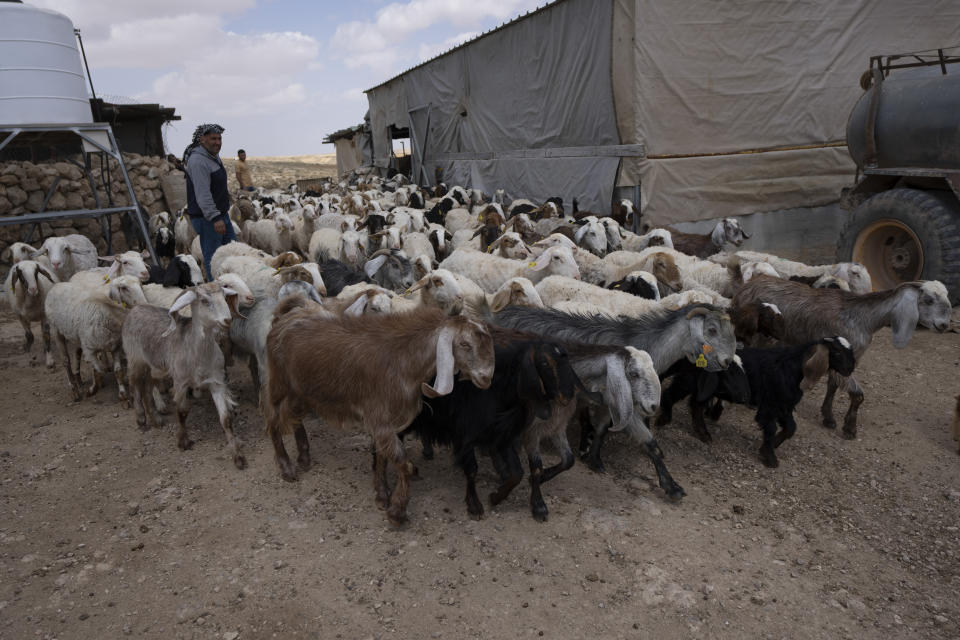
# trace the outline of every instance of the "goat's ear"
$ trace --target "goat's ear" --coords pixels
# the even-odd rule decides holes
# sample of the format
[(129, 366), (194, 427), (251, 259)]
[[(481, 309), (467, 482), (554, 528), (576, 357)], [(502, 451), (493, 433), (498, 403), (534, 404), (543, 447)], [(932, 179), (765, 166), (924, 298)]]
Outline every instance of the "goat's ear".
[(111, 255), (107, 255), (109, 256), (99, 256), (98, 255), (97, 260), (103, 262), (110, 262), (115, 260), (115, 256)]
[(367, 261), (364, 266), (364, 273), (369, 277), (373, 277), (376, 272), (381, 268), (386, 261), (388, 256), (384, 255), (380, 255)]
[(582, 220), (577, 223), (582, 225), (576, 232), (574, 235), (574, 242), (579, 243), (589, 228), (589, 225), (584, 224)]
[(224, 297), (230, 311), (232, 317), (238, 317), (244, 319), (247, 317), (239, 311), (239, 294), (235, 291), (224, 286), (223, 291)]
[(42, 265), (38, 265), (38, 274), (46, 278), (52, 283), (58, 282), (58, 280), (47, 268)]
[(891, 326), (893, 334), (893, 344), (897, 349), (906, 347), (915, 330), (919, 317), (919, 308), (918, 303), (919, 293), (917, 289), (912, 286), (904, 286), (899, 294), (899, 300), (891, 313)]
[(436, 375), (433, 387), (424, 382), (420, 384), (423, 392), (427, 397), (437, 397), (449, 394), (453, 389), (454, 384), (455, 366), (453, 351), (453, 342), (455, 331), (452, 327), (445, 327), (440, 330), (436, 348)]
[(167, 330), (162, 333), (160, 337), (165, 337), (170, 334), (176, 329), (177, 319), (177, 314), (180, 310), (189, 305), (198, 297), (194, 290), (187, 290), (176, 299), (169, 309), (168, 312), (171, 318), (171, 322)]
[(12, 273), (11, 282), (11, 291), (15, 293), (16, 289), (16, 284), (19, 280), (25, 289), (26, 285), (24, 281), (22, 272), (21, 272), (19, 264), (12, 266), (11, 273)]
[(719, 386), (720, 377), (721, 373), (705, 372), (700, 372), (697, 378), (697, 388), (695, 398), (697, 402), (703, 403), (710, 399), (716, 392)]
[(501, 289), (494, 294), (490, 304), (490, 311), (494, 313), (498, 313), (510, 304), (511, 296), (511, 291), (508, 289)]
[(826, 345), (818, 344), (808, 350), (805, 355), (803, 365), (803, 378), (800, 384), (800, 390), (806, 391), (813, 387), (819, 379), (825, 375), (829, 368), (829, 349)]
[(106, 274), (106, 280), (117, 276), (120, 271), (121, 267), (121, 261), (115, 260), (111, 265)]
[(606, 387), (611, 401), (609, 407), (614, 428), (621, 430), (631, 415), (633, 403), (632, 391), (625, 374), (624, 359), (614, 355), (608, 355), (606, 359)]

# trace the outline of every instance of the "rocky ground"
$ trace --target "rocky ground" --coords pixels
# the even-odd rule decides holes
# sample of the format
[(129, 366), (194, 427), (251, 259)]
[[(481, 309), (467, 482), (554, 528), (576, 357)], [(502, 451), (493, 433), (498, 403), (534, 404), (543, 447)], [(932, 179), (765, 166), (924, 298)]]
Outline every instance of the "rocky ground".
[[(525, 484), (481, 521), (466, 517), (462, 478), (442, 449), (434, 462), (424, 461), (415, 443), (407, 444), (424, 480), (414, 483), (409, 526), (395, 531), (374, 505), (367, 438), (307, 422), (316, 464), (293, 485), (279, 479), (254, 401), (247, 371), (239, 364), (231, 370), (232, 386), (241, 401), (237, 426), (251, 466), (243, 472), (233, 468), (210, 399), (198, 400), (189, 418), (195, 448), (179, 452), (171, 425), (142, 434), (110, 385), (94, 398), (72, 403), (63, 370), (46, 371), (41, 354), (21, 352), (22, 330), (6, 313), (0, 319), (0, 587), (0, 637), (5, 638), (436, 638), (957, 638), (960, 619), (960, 461), (949, 429), (960, 368), (960, 337), (920, 331), (906, 350), (893, 350), (888, 330), (881, 331), (857, 372), (866, 393), (859, 439), (851, 443), (816, 424), (822, 383), (798, 407), (798, 435), (780, 449), (780, 469), (766, 469), (757, 460), (758, 433), (746, 408), (728, 409), (710, 447), (691, 437), (685, 408), (657, 435), (674, 476), (690, 494), (678, 505), (664, 501), (651, 466), (635, 445), (616, 433), (605, 447), (607, 474), (596, 475), (579, 464), (544, 487), (551, 517), (543, 525), (530, 518)], [(483, 461), (480, 489), (493, 487), (492, 469)]]
[[(286, 188), (300, 179), (337, 177), (336, 158), (335, 154), (319, 155), (260, 157), (248, 157), (247, 161), (255, 186), (269, 188)], [(236, 158), (224, 152), (221, 156), (228, 173), (228, 181), (231, 192), (235, 192), (238, 187), (235, 176), (235, 167)]]

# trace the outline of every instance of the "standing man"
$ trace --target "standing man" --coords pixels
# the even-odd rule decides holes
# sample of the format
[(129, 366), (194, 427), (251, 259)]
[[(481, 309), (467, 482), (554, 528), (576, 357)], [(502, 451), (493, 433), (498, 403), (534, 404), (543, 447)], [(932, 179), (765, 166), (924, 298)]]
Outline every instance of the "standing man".
[(238, 160), (235, 167), (235, 175), (241, 191), (254, 191), (255, 189), (252, 184), (252, 179), (250, 170), (246, 162), (246, 155), (245, 150), (241, 149), (237, 152)]
[(223, 127), (216, 124), (201, 124), (194, 131), (192, 143), (185, 149), (183, 161), (186, 168), (187, 198), (187, 210), (194, 228), (199, 236), (208, 280), (212, 280), (210, 261), (217, 248), (237, 239), (228, 215), (230, 201), (227, 184), (227, 173), (218, 155), (221, 148)]

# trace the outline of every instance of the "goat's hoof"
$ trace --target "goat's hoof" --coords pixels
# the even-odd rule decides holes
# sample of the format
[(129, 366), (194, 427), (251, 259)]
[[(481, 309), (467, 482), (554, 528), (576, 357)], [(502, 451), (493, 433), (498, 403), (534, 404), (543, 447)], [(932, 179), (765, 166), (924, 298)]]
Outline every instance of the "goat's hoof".
[(548, 511), (545, 505), (541, 507), (533, 507), (531, 511), (532, 511), (532, 516), (535, 520), (539, 522), (543, 522), (547, 521), (548, 517)]
[(398, 528), (403, 526), (407, 523), (408, 519), (405, 511), (401, 511), (387, 510), (387, 518), (391, 525)]
[(594, 459), (584, 456), (582, 460), (587, 466), (590, 470), (596, 473), (605, 473), (605, 467), (600, 459)]
[(184, 437), (179, 439), (177, 443), (178, 448), (182, 451), (190, 450), (195, 442), (188, 438)]
[(822, 427), (829, 429), (835, 429), (837, 425), (835, 419), (832, 417), (824, 416), (822, 419)]
[[(492, 506), (496, 506), (505, 499), (499, 493), (493, 492), (488, 495), (488, 499), (491, 505)], [(960, 454), (960, 450), (958, 450), (958, 454)]]
[(697, 439), (706, 444), (712, 444), (712, 437), (710, 433), (706, 431), (698, 432), (694, 434)]
[(476, 520), (481, 520), (484, 516), (484, 509), (482, 505), (479, 501), (467, 501), (467, 510), (470, 517)]
[(245, 458), (242, 454), (237, 454), (233, 457), (233, 461), (237, 469), (242, 470), (246, 468), (247, 464)]
[(377, 495), (375, 498), (375, 503), (378, 509), (383, 511), (387, 509), (389, 505), (389, 495), (385, 496)]
[(760, 456), (761, 460), (764, 465), (769, 468), (776, 468), (779, 466), (779, 462), (776, 456), (770, 451), (760, 450)]
[(849, 440), (856, 440), (857, 436), (857, 432), (856, 429), (848, 429), (844, 428), (841, 433), (843, 438)]
[(312, 462), (310, 456), (298, 456), (297, 461), (297, 469), (300, 471), (307, 471), (311, 468)]
[(151, 429), (151, 425), (144, 419), (137, 418), (137, 424), (140, 431), (145, 432), (149, 431)]
[(663, 487), (664, 492), (668, 500), (672, 502), (679, 502), (687, 495), (684, 489), (678, 484), (674, 483), (673, 485), (667, 487)]

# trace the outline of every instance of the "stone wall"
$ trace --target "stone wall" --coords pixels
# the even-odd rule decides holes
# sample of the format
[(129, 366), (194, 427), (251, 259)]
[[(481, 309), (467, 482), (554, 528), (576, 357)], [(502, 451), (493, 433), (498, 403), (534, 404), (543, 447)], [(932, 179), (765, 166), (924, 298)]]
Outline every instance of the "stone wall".
[[(60, 180), (45, 210), (50, 211), (96, 208), (96, 203), (87, 178), (79, 167), (69, 162), (34, 163), (9, 161), (0, 163), (0, 217), (6, 218), (39, 211), (50, 188), (59, 175)], [(156, 213), (167, 209), (160, 183), (161, 176), (176, 170), (162, 157), (124, 153), (123, 158), (137, 198), (145, 215)], [(80, 233), (90, 238), (102, 254), (107, 251), (99, 220), (93, 219), (65, 219), (43, 222), (33, 237), (33, 245), (38, 247), (45, 237)], [(6, 249), (13, 242), (20, 241), (29, 228), (25, 225), (0, 226), (0, 262), (9, 264), (10, 256)], [(126, 189), (117, 161), (110, 159), (109, 163), (114, 206), (129, 205)], [(128, 249), (127, 243), (121, 230), (121, 215), (115, 214), (109, 217), (114, 252)], [(92, 157), (92, 166), (101, 206), (107, 206), (108, 198), (100, 179), (101, 169), (99, 158)], [(82, 162), (78, 155), (74, 160)]]

